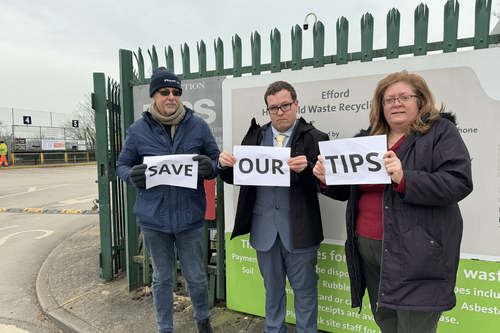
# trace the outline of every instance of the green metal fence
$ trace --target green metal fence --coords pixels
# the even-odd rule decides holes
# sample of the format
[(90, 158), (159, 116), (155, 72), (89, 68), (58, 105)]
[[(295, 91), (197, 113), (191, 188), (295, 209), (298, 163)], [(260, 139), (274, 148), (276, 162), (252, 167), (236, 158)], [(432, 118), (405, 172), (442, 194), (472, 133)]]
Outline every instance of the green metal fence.
[(107, 83), (103, 73), (94, 73), (94, 92), (92, 96), (92, 104), (95, 111), (97, 154), (99, 209), (101, 243), (100, 264), (102, 271), (101, 278), (110, 279), (121, 270), (126, 269), (126, 257), (125, 248), (126, 238), (124, 218), (123, 189), (123, 183), (116, 178), (116, 161), (122, 145), (120, 122), (119, 85), (109, 79)]
[[(418, 5), (414, 12), (414, 44), (401, 46), (399, 41), (400, 29), (400, 12), (396, 9), (389, 10), (386, 19), (386, 47), (382, 49), (373, 49), (374, 33), (374, 17), (368, 12), (360, 18), (361, 33), (361, 46), (358, 52), (348, 52), (349, 34), (349, 21), (343, 16), (336, 21), (336, 55), (325, 55), (325, 28), (321, 20), (313, 25), (313, 58), (302, 59), (302, 28), (296, 24), (291, 30), (291, 60), (282, 61), (281, 56), (281, 32), (277, 29), (273, 29), (270, 34), (271, 54), (271, 63), (261, 63), (261, 35), (256, 31), (250, 36), (251, 46), (251, 66), (242, 66), (242, 45), (240, 36), (235, 35), (232, 40), (233, 68), (224, 68), (224, 44), (220, 38), (214, 41), (215, 62), (213, 70), (207, 70), (206, 45), (202, 39), (197, 46), (199, 72), (190, 72), (190, 47), (185, 43), (181, 48), (182, 74), (177, 74), (182, 81), (194, 79), (219, 76), (240, 77), (244, 74), (259, 75), (269, 72), (276, 73), (285, 70), (300, 70), (305, 67), (322, 67), (328, 64), (344, 65), (356, 61), (367, 62), (378, 58), (393, 59), (403, 55), (424, 56), (433, 51), (455, 52), (462, 48), (483, 49), (500, 42), (500, 34), (490, 35), (491, 0), (476, 0), (474, 37), (458, 39), (458, 21), (460, 6), (457, 1), (448, 0), (444, 7), (444, 32), (442, 41), (428, 42), (429, 10), (425, 4)], [(133, 99), (132, 92), (133, 87), (150, 83), (150, 78), (145, 78), (145, 63), (140, 47), (137, 53), (121, 49), (119, 53), (120, 78), (121, 86), (108, 80), (107, 93), (104, 74), (94, 73), (94, 106), (96, 113), (99, 179), (99, 195), (101, 226), (101, 256), (102, 278), (109, 279), (121, 269), (127, 271), (128, 286), (129, 290), (139, 287), (139, 268), (148, 264), (148, 256), (141, 255), (139, 233), (132, 210), (136, 195), (136, 190), (117, 181), (115, 170), (117, 155), (126, 130), (134, 121)], [(217, 228), (220, 228), (218, 243), (218, 254), (224, 254), (224, 246), (222, 182), (218, 182)], [(224, 298), (224, 283), (223, 258), (219, 258), (218, 268), (211, 273), (220, 278), (217, 289), (217, 298)], [(168, 46), (164, 52), (166, 67), (174, 71), (174, 57), (172, 48)], [(159, 67), (156, 46), (148, 51), (152, 69)], [(136, 62), (134, 71), (134, 57)]]

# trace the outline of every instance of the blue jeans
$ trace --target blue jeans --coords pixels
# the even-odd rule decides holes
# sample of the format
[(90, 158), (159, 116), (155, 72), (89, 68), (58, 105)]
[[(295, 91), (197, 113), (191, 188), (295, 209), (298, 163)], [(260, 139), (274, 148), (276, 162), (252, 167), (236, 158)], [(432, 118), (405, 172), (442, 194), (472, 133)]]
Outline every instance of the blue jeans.
[(160, 232), (150, 229), (142, 228), (142, 232), (146, 246), (152, 258), (153, 272), (153, 284), (152, 282), (154, 304), (159, 333), (168, 332), (173, 332), (173, 278), (175, 266), (174, 249), (174, 242), (177, 248), (179, 257), (181, 271), (187, 282), (191, 301), (194, 311), (194, 318), (195, 322), (210, 318), (207, 280), (204, 268), (203, 251), (203, 246), (204, 228), (202, 227), (196, 229), (186, 230), (176, 234)]

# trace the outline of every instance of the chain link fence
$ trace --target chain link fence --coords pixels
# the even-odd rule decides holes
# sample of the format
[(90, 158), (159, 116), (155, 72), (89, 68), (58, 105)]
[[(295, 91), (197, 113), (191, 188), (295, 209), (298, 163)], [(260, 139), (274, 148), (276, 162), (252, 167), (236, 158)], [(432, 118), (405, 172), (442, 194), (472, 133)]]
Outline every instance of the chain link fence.
[(88, 138), (88, 132), (85, 128), (72, 126), (80, 124), (75, 115), (52, 112), (38, 111), (0, 107), (0, 140), (5, 142), (8, 148), (7, 159), (11, 165), (70, 163), (96, 161), (94, 140)]

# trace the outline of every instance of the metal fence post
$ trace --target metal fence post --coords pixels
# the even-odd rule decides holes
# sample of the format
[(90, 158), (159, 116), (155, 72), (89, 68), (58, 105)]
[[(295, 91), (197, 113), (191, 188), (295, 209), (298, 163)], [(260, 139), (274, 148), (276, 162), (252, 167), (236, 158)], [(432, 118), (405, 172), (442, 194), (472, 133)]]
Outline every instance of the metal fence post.
[(270, 37), (271, 47), (271, 73), (276, 73), (281, 71), (281, 35), (278, 29), (275, 28), (275, 29), (271, 31)]
[[(133, 256), (138, 253), (139, 246), (138, 242), (139, 236), (139, 229), (135, 221), (135, 215), (132, 210), (135, 202), (137, 191), (133, 186), (124, 185), (124, 199), (125, 235), (126, 263), (128, 290), (133, 290), (139, 286), (139, 266), (133, 263)], [(127, 129), (134, 121), (132, 87), (133, 73), (132, 52), (121, 49), (119, 53), (120, 57), (120, 73), (121, 91), (120, 98), (122, 110), (122, 124), (121, 133), (125, 134)]]
[(222, 41), (219, 37), (216, 42), (214, 39), (215, 62), (216, 67), (215, 72), (216, 76), (220, 76), (224, 75), (224, 60), (223, 43)]
[(344, 17), (339, 18), (336, 24), (337, 42), (337, 65), (347, 64), (349, 59), (348, 58), (348, 44), (349, 24), (348, 20)]
[(427, 44), (428, 34), (428, 30), (429, 10), (427, 6), (421, 3), (415, 10), (414, 15), (414, 24), (415, 28), (414, 33), (414, 56), (427, 55), (427, 50), (428, 42)]
[(261, 71), (261, 38), (260, 34), (256, 31), (251, 35), (251, 46), (252, 68), (252, 75), (260, 75)]
[(241, 39), (237, 34), (233, 37), (232, 41), (233, 55), (233, 76), (236, 77), (241, 77), (242, 75), (242, 46)]
[(386, 58), (391, 59), (398, 58), (400, 53), (399, 50), (400, 25), (400, 14), (397, 9), (393, 8), (387, 15), (387, 47)]
[(314, 68), (323, 67), (324, 65), (324, 52), (325, 38), (324, 27), (323, 22), (319, 21), (314, 25), (313, 29), (314, 59)]
[(189, 46), (185, 42), (183, 48), (181, 44), (181, 54), (182, 60), (183, 76), (179, 79), (184, 80), (191, 79), (190, 64), (190, 51)]
[(202, 39), (201, 41), (198, 45), (197, 43), (198, 58), (199, 72), (199, 78), (206, 77), (207, 73), (206, 56), (206, 45)]
[(474, 45), (474, 49), (481, 49), (489, 47), (489, 31), (491, 11), (492, 0), (476, 0), (475, 13), (475, 22)]
[(292, 26), (291, 34), (292, 48), (292, 70), (300, 70), (302, 67), (302, 28), (300, 28), (300, 26), (296, 24), (293, 28)]
[(373, 47), (374, 25), (374, 17), (369, 13), (367, 13), (362, 16), (361, 21), (361, 62), (372, 61), (373, 57)]
[(458, 25), (459, 13), (460, 4), (454, 0), (448, 0), (445, 5), (444, 12), (444, 22), (443, 43), (442, 48), (444, 53), (453, 52), (457, 51)]
[(96, 144), (98, 173), (99, 193), (99, 211), (100, 231), (101, 247), (100, 260), (102, 271), (101, 278), (109, 280), (113, 277), (112, 266), (112, 239), (110, 201), (109, 195), (110, 189), (108, 177), (109, 171), (107, 123), (105, 77), (104, 73), (94, 73), (94, 92), (92, 95), (92, 106), (95, 111), (96, 133)]

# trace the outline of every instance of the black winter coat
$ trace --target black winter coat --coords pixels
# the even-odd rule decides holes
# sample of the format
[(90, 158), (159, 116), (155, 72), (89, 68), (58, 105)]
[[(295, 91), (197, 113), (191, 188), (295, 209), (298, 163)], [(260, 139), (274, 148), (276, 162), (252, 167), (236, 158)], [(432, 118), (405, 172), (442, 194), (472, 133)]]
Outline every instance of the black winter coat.
[[(383, 194), (383, 247), (378, 305), (386, 308), (410, 311), (446, 311), (452, 309), (456, 303), (454, 290), (459, 261), (463, 224), (458, 202), (472, 192), (471, 162), (468, 151), (454, 123), (455, 117), (445, 112), (441, 119), (437, 120), (426, 134), (412, 133), (406, 137), (396, 156), (401, 160), (406, 182), (406, 194), (395, 192), (391, 184), (386, 185)], [(346, 215), (347, 237), (345, 248), (351, 285), (352, 307), (361, 307), (366, 285), (362, 272), (359, 253), (356, 244), (356, 222), (361, 192), (357, 186), (330, 186), (323, 194), (338, 200), (348, 200)], [(368, 136), (370, 131), (360, 132), (359, 136)]]
[[(300, 173), (290, 172), (290, 200), (292, 244), (293, 248), (307, 248), (321, 243), (324, 239), (315, 177), (312, 171), (319, 155), (318, 141), (329, 141), (328, 135), (318, 130), (311, 124), (300, 118), (294, 133), (291, 146), (291, 157), (305, 155), (308, 161), (308, 166)], [(250, 233), (251, 228), (252, 213), (256, 197), (256, 186), (241, 186), (238, 201), (234, 227), (231, 238)], [(254, 118), (246, 135), (242, 141), (242, 145), (260, 145), (263, 137), (263, 131), (270, 130), (270, 123), (260, 127)], [(219, 168), (218, 172), (223, 181), (229, 184), (233, 184), (233, 168)]]

